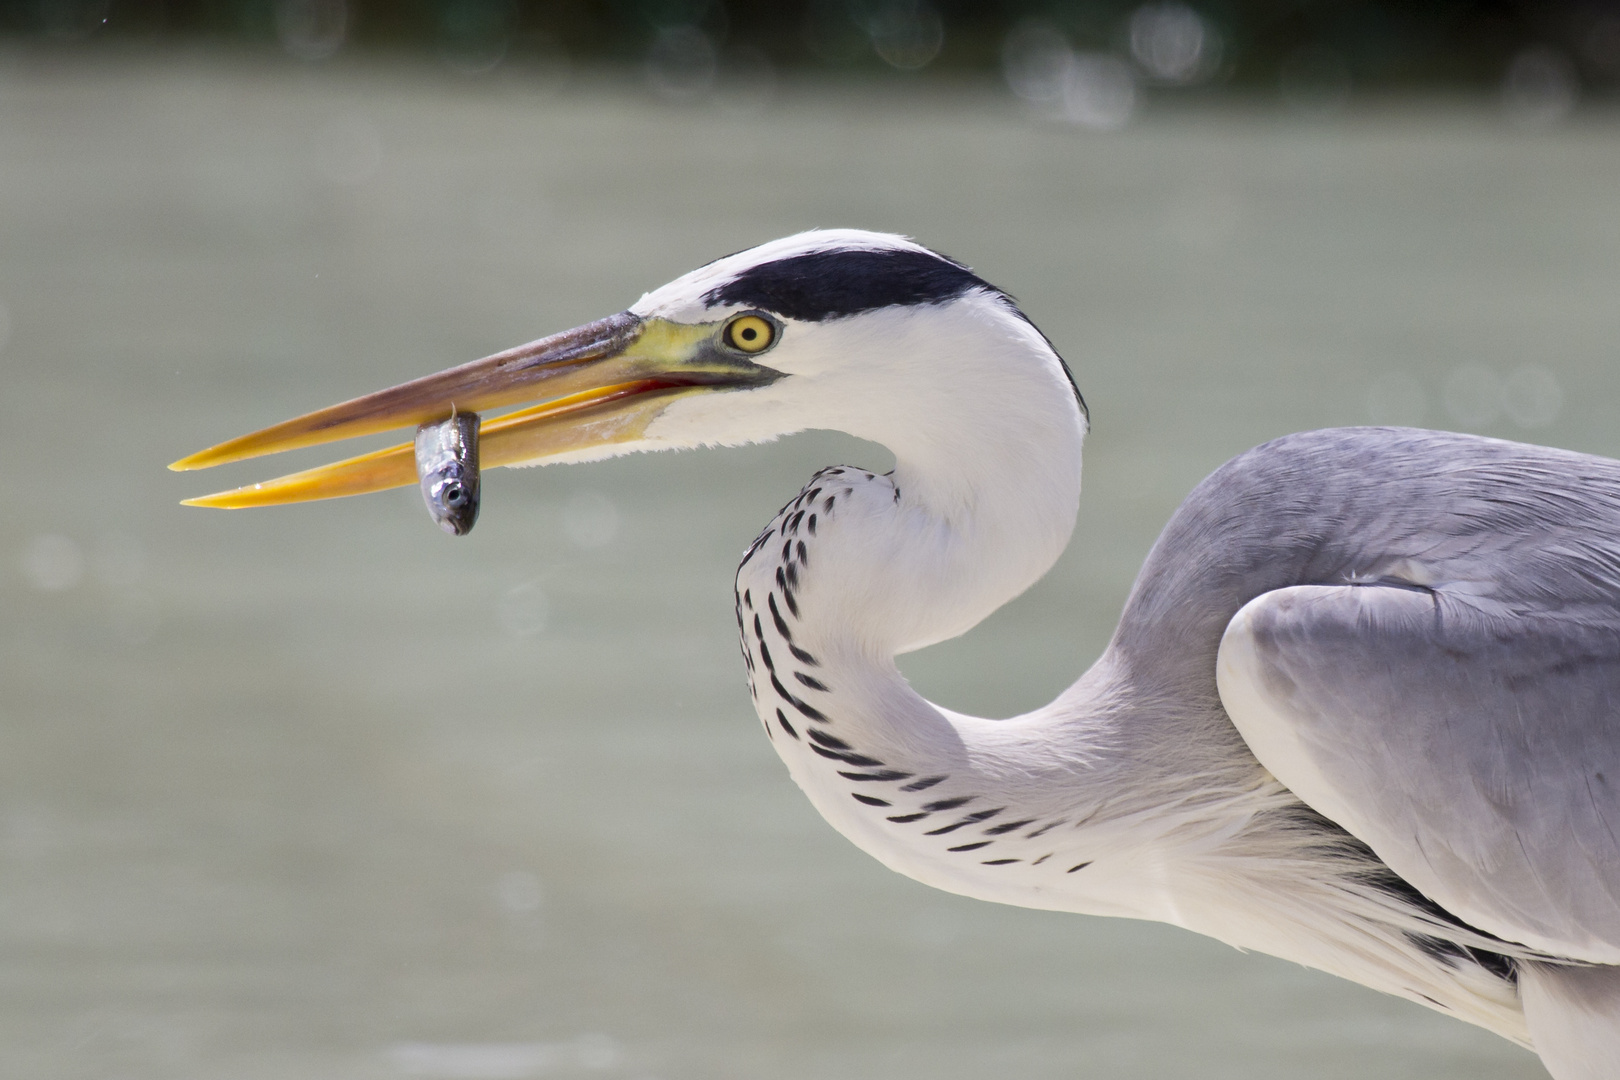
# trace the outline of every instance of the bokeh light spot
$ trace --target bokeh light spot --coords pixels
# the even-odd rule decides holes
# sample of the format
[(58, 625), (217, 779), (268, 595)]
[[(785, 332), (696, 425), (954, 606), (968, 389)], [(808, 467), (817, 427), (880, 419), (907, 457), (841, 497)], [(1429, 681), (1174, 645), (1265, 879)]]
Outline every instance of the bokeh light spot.
[(85, 560), (81, 546), (69, 537), (58, 534), (43, 534), (33, 538), (25, 547), (21, 562), (24, 575), (35, 588), (44, 591), (63, 591), (77, 586), (84, 576)]
[(694, 101), (707, 95), (714, 87), (717, 74), (718, 58), (715, 46), (708, 34), (698, 27), (683, 25), (660, 29), (648, 52), (645, 63), (645, 74), (648, 85), (660, 98), (679, 102)]
[(1218, 67), (1221, 50), (1220, 34), (1198, 13), (1186, 4), (1171, 2), (1146, 4), (1136, 9), (1129, 21), (1130, 54), (1142, 70), (1153, 80), (1174, 85), (1186, 85), (1207, 79)]
[(1079, 126), (1100, 130), (1117, 130), (1126, 126), (1133, 117), (1137, 104), (1137, 94), (1135, 78), (1129, 65), (1117, 57), (1099, 53), (1082, 53), (1074, 56), (1066, 70), (1062, 100), (1063, 117)]
[(496, 898), (504, 910), (513, 915), (531, 914), (539, 909), (543, 900), (543, 890), (538, 876), (528, 871), (511, 871), (502, 875), (496, 885)]
[(1504, 76), (1501, 91), (1504, 111), (1512, 122), (1523, 125), (1543, 125), (1559, 121), (1566, 117), (1574, 107), (1579, 96), (1579, 86), (1574, 66), (1566, 56), (1551, 47), (1537, 46), (1522, 51), (1511, 59)]
[(497, 608), (498, 621), (504, 631), (513, 637), (524, 638), (536, 637), (544, 633), (549, 623), (549, 604), (548, 597), (538, 581), (530, 581), (511, 587), (502, 597)]
[(874, 51), (889, 65), (900, 70), (917, 70), (926, 66), (938, 56), (944, 41), (944, 24), (938, 12), (924, 0), (886, 0), (866, 23)]
[(1043, 20), (1027, 20), (1016, 25), (1004, 38), (1001, 55), (1003, 77), (1015, 95), (1035, 105), (1056, 105), (1060, 103), (1074, 55), (1066, 36), (1052, 24)]
[(1511, 421), (1519, 426), (1527, 428), (1543, 427), (1557, 419), (1563, 407), (1564, 393), (1555, 375), (1543, 367), (1529, 365), (1517, 369), (1504, 380), (1502, 406)]
[(1447, 376), (1442, 388), (1441, 400), (1446, 413), (1451, 420), (1465, 427), (1484, 427), (1496, 421), (1501, 413), (1503, 392), (1501, 379), (1493, 372), (1483, 367), (1469, 365), (1456, 368)]
[(299, 59), (310, 61), (326, 59), (338, 52), (345, 43), (348, 31), (349, 15), (345, 0), (277, 0), (274, 10), (274, 23), (278, 39), (285, 51)]
[(576, 546), (586, 549), (599, 548), (611, 543), (618, 535), (620, 524), (620, 513), (611, 499), (597, 492), (581, 492), (570, 497), (563, 511), (563, 524), (567, 536)]
[(515, 9), (510, 0), (451, 0), (438, 10), (439, 51), (442, 58), (451, 69), (469, 76), (484, 74), (494, 69), (505, 59), (510, 43), (510, 30), (515, 18)]

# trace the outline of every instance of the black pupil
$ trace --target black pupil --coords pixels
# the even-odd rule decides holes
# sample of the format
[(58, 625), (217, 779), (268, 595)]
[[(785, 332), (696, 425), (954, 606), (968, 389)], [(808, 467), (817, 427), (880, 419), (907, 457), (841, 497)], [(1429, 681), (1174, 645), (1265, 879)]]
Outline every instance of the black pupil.
[(447, 503), (453, 506), (457, 505), (463, 501), (464, 497), (464, 491), (460, 484), (452, 484), (447, 486), (444, 492), (444, 497)]
[(739, 335), (744, 341), (752, 342), (758, 335), (758, 331), (752, 327), (747, 327), (740, 330)]

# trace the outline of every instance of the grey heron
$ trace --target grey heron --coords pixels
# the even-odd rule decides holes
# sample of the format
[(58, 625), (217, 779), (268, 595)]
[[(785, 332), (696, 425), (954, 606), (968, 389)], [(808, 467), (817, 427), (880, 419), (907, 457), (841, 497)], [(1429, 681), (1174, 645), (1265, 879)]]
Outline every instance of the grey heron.
[[(1006, 720), (966, 716), (922, 699), (899, 673), (894, 657), (961, 634), (1045, 574), (1068, 543), (1078, 509), (1087, 408), (1062, 357), (1008, 296), (961, 264), (896, 235), (834, 229), (799, 234), (717, 260), (641, 297), (627, 312), (232, 440), (174, 464), (182, 470), (533, 401), (483, 425), (484, 466), (577, 462), (633, 452), (761, 442), (804, 429), (836, 429), (887, 445), (896, 462), (889, 474), (841, 466), (818, 471), (749, 547), (736, 576), (737, 623), (755, 711), (793, 778), (831, 825), (890, 868), (953, 893), (1036, 908), (1161, 920), (1401, 995), (1534, 1048), (1557, 1080), (1620, 1077), (1620, 487), (1620, 461), (1434, 430), (1359, 428), (1298, 433), (1253, 449), (1219, 468), (1185, 499), (1146, 558), (1106, 652), (1052, 704)], [(411, 443), (191, 502), (236, 508), (333, 497), (416, 483)]]

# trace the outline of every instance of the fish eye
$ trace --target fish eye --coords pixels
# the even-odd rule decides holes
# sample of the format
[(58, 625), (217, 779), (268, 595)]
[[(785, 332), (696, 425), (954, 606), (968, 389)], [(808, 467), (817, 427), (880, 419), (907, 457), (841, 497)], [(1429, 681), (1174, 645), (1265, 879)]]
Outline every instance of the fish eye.
[(460, 483), (452, 483), (443, 490), (443, 499), (448, 505), (455, 507), (465, 501), (465, 491)]
[(733, 319), (725, 328), (724, 339), (727, 344), (743, 352), (752, 354), (762, 352), (773, 344), (776, 334), (776, 328), (770, 321), (758, 315), (746, 314)]

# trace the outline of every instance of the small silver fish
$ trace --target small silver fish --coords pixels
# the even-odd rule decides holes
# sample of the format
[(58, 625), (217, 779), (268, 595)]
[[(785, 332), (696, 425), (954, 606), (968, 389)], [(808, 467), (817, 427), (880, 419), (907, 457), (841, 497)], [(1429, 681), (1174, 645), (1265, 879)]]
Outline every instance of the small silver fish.
[(436, 423), (420, 425), (415, 438), (415, 457), (421, 492), (430, 514), (441, 529), (453, 535), (465, 535), (471, 531), (479, 513), (480, 499), (479, 443), (480, 417), (475, 413), (462, 413)]

